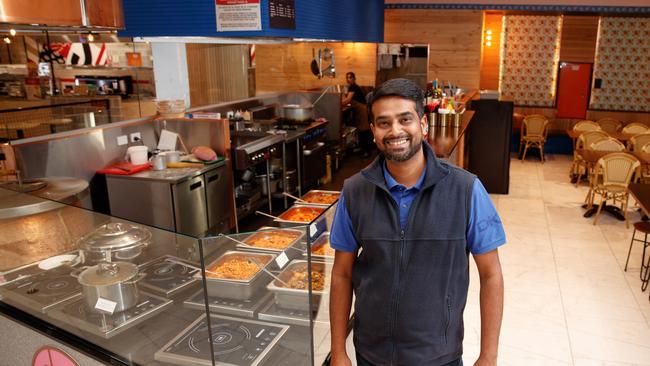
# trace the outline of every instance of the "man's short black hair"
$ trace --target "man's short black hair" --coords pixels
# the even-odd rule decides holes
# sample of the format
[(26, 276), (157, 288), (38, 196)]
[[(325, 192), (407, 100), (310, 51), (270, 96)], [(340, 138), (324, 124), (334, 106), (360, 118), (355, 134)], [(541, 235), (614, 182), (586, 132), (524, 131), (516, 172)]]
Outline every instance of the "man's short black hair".
[(354, 72), (347, 72), (346, 74), (346, 78), (347, 76), (351, 76), (354, 79), (356, 80), (356, 76)]
[(411, 80), (400, 78), (395, 78), (387, 81), (383, 83), (375, 90), (367, 95), (368, 114), (370, 118), (370, 122), (374, 123), (374, 117), (372, 113), (372, 106), (374, 102), (384, 97), (394, 96), (414, 101), (416, 111), (419, 117), (422, 118), (424, 114), (424, 106), (423, 104), (424, 94), (421, 88)]

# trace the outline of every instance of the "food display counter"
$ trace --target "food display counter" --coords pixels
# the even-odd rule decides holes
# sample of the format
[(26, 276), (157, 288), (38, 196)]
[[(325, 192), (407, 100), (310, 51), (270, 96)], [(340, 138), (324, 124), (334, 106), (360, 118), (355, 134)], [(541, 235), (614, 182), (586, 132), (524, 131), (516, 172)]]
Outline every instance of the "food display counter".
[[(319, 207), (322, 211), (316, 218), (287, 227), (268, 227), (252, 232), (196, 238), (139, 224), (70, 206), (56, 205), (46, 211), (24, 216), (0, 219), (0, 226), (21, 228), (22, 235), (4, 235), (0, 237), (0, 257), (11, 257), (0, 270), (0, 321), (11, 325), (12, 333), (3, 332), (0, 336), (0, 354), (11, 354), (12, 364), (28, 364), (45, 345), (57, 347), (80, 364), (91, 364), (83, 358), (89, 356), (98, 364), (125, 365), (322, 365), (329, 352), (328, 297), (333, 254), (325, 246), (336, 203)], [(48, 237), (34, 233), (49, 231), (66, 233), (56, 246), (47, 245)], [(22, 344), (13, 341), (22, 337), (33, 340)], [(35, 198), (22, 193), (13, 193), (25, 196), (32, 204)]]

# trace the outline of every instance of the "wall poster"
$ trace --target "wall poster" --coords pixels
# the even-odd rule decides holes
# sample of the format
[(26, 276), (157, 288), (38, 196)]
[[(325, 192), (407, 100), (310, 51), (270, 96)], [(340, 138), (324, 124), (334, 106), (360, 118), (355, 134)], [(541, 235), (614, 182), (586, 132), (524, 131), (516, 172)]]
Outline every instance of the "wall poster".
[(271, 28), (294, 29), (296, 28), (295, 19), (295, 0), (269, 0), (269, 10), (270, 26)]
[(262, 29), (261, 24), (260, 0), (215, 0), (217, 23), (217, 32), (230, 31), (253, 31)]

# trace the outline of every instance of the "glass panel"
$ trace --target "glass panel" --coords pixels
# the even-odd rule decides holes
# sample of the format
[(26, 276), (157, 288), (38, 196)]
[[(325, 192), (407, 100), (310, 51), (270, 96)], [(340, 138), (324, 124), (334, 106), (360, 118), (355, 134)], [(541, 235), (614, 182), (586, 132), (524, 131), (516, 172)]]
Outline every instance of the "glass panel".
[(306, 365), (312, 362), (310, 319), (310, 294), (307, 284), (308, 259), (306, 255), (309, 231), (307, 225), (284, 225), (284, 227), (263, 227), (257, 231), (211, 237), (201, 240), (204, 257), (204, 282), (208, 297), (212, 341), (215, 363), (229, 363), (241, 365), (266, 364), (271, 365)]
[[(161, 357), (162, 347), (205, 312), (200, 276), (200, 249), (196, 239), (100, 214), (33, 196), (0, 188), (0, 263), (0, 306), (6, 309), (16, 308), (73, 335), (72, 340), (89, 342), (128, 364), (152, 364)], [(189, 302), (190, 295), (199, 296), (198, 304)]]

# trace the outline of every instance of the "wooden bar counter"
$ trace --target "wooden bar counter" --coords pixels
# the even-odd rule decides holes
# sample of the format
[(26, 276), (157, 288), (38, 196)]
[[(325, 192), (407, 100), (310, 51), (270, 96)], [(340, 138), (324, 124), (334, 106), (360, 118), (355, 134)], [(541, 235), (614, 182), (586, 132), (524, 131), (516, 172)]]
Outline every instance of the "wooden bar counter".
[(459, 127), (445, 126), (431, 126), (428, 135), (428, 141), (434, 149), (436, 156), (450, 162), (459, 167), (466, 168), (465, 159), (465, 134), (472, 118), (475, 112), (467, 110), (463, 114), (461, 118), (461, 122)]

